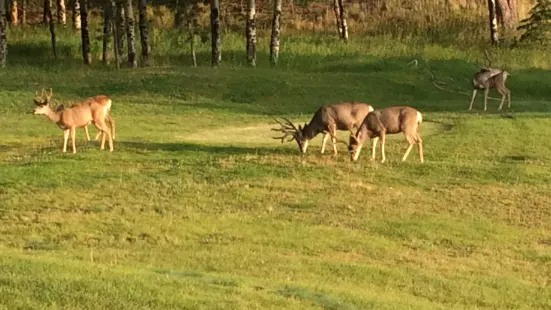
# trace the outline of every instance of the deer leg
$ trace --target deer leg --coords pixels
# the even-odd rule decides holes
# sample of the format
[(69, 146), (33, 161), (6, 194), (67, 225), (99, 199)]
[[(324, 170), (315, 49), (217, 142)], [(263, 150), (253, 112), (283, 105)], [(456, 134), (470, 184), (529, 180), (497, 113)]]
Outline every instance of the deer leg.
[(512, 107), (511, 106), (511, 99), (510, 90), (507, 89), (508, 104), (508, 108)]
[(423, 146), (422, 143), (423, 145), (421, 138), (420, 140), (420, 136), (417, 142), (417, 145), (419, 153), (420, 161), (422, 163), (424, 163)]
[(477, 93), (477, 89), (473, 89), (471, 102), (470, 105), (469, 110), (472, 110), (473, 104)]
[(489, 88), (485, 88), (484, 91), (484, 111), (488, 110), (487, 109), (487, 99), (489, 92)]
[(387, 134), (383, 133), (381, 135), (381, 148), (382, 158), (381, 163), (384, 163), (386, 159), (385, 150), (385, 145), (386, 135)]
[(106, 118), (109, 122), (110, 123), (112, 139), (115, 140), (115, 122), (113, 118), (108, 114), (107, 113)]
[(89, 131), (88, 130), (88, 126), (84, 126), (85, 133), (86, 135), (87, 141), (90, 141)]
[(105, 135), (107, 135), (107, 137), (109, 145), (109, 149), (112, 153), (113, 149), (113, 141), (110, 129), (109, 128), (105, 123), (102, 119), (102, 121), (95, 125), (102, 131), (102, 141), (100, 149), (102, 150), (104, 149), (105, 141)]
[(67, 148), (67, 144), (70, 132), (70, 130), (68, 129), (66, 129), (63, 131), (64, 135), (64, 139), (63, 148), (62, 152), (65, 153), (66, 153)]
[(321, 152), (322, 154), (326, 151), (325, 150), (326, 143), (329, 137), (328, 133), (324, 133), (324, 135), (322, 141), (322, 147)]
[(102, 133), (102, 131), (98, 131), (95, 138), (96, 141), (99, 141), (100, 137), (100, 136)]
[(75, 143), (76, 137), (76, 127), (75, 129), (74, 127), (70, 129), (70, 136), (71, 140), (72, 148), (73, 153), (76, 153), (76, 141)]
[(371, 142), (372, 142), (372, 149), (371, 160), (375, 160), (376, 156), (376, 150), (377, 144), (379, 137), (374, 137), (376, 138), (373, 138)]

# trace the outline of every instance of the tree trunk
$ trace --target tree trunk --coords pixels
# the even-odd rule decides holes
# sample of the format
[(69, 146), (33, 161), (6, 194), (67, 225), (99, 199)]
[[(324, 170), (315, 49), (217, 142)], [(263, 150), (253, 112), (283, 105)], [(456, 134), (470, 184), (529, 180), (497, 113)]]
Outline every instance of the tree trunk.
[(12, 25), (16, 25), (19, 24), (18, 7), (17, 1), (16, 0), (12, 0), (11, 3), (10, 12), (11, 18), (10, 16), (11, 23)]
[(255, 0), (248, 0), (247, 10), (246, 31), (246, 51), (248, 63), (251, 66), (256, 66), (256, 13)]
[(210, 14), (211, 30), (211, 40), (212, 66), (218, 67), (221, 60), (221, 54), (220, 47), (221, 49), (220, 26), (220, 5), (219, 0), (211, 0), (211, 10)]
[(176, 3), (176, 12), (174, 18), (174, 28), (179, 29), (183, 28), (185, 19), (185, 12), (186, 6), (189, 0), (177, 0)]
[(119, 41), (118, 42), (120, 36), (118, 30), (116, 18), (119, 14), (117, 9), (116, 0), (108, 0), (111, 10), (111, 30), (113, 37), (113, 41), (114, 53), (117, 69), (120, 69), (121, 59), (119, 47), (120, 46)]
[(143, 63), (147, 63), (151, 49), (149, 42), (148, 24), (147, 15), (147, 5), (146, 0), (138, 0), (139, 18), (139, 28), (140, 32), (141, 50), (142, 59)]
[(347, 21), (346, 19), (347, 13), (343, 4), (343, 0), (338, 0), (339, 7), (340, 13), (341, 33), (341, 38), (346, 41), (348, 40), (348, 34)]
[(270, 62), (272, 66), (276, 66), (278, 61), (279, 56), (280, 38), (280, 30), (281, 8), (282, 10), (281, 0), (274, 0), (274, 7), (272, 23), (272, 27), (270, 47)]
[(21, 23), (23, 26), (26, 25), (27, 21), (26, 17), (27, 1), (28, 0), (22, 0), (21, 13)]
[(333, 8), (336, 22), (337, 30), (339, 37), (342, 37), (342, 33), (341, 16), (339, 2), (338, 0), (333, 0)]
[(6, 21), (7, 21), (6, 17), (5, 0), (0, 0), (0, 68), (5, 68), (7, 55), (7, 41), (6, 32), (7, 28)]
[(496, 0), (496, 13), (499, 24), (504, 28), (513, 28), (517, 21), (516, 0)]
[(127, 40), (128, 54), (128, 61), (132, 68), (136, 68), (137, 66), (136, 54), (135, 41), (135, 25), (133, 9), (132, 4), (132, 0), (126, 0), (125, 7), (124, 6), (125, 11), (126, 27)]
[(499, 40), (497, 24), (496, 11), (496, 5), (495, 0), (488, 0), (489, 19), (490, 23), (490, 30), (491, 40), (492, 44), (498, 44), (498, 40)]
[(55, 26), (55, 22), (53, 18), (52, 9), (51, 11), (52, 5), (51, 0), (46, 0), (47, 2), (47, 7), (44, 8), (47, 9), (47, 17), (49, 21), (49, 28), (51, 36), (51, 41), (53, 54), (55, 59), (57, 59), (56, 42)]
[(66, 9), (65, 0), (57, 0), (57, 14), (58, 22), (63, 25), (66, 25)]
[(103, 16), (104, 14), (103, 33), (102, 60), (104, 63), (108, 63), (110, 58), (109, 49), (109, 44), (111, 40), (112, 31), (113, 25), (113, 4), (111, 0), (104, 0)]
[(43, 23), (46, 24), (49, 22), (48, 16), (48, 12), (50, 3), (49, 0), (44, 0), (43, 3)]
[(87, 4), (88, 0), (80, 0), (80, 12), (81, 30), (82, 48), (83, 60), (85, 64), (91, 64), (92, 60), (90, 48), (90, 42), (88, 24), (88, 17)]
[(112, 0), (116, 2), (115, 23), (116, 41), (119, 61), (118, 66), (122, 63), (124, 47), (124, 40), (126, 31), (125, 22), (125, 15), (123, 5), (121, 0)]
[(197, 28), (198, 24), (197, 19), (197, 0), (186, 0), (190, 2), (188, 7), (186, 11), (187, 13), (188, 36), (188, 39), (190, 43), (190, 52), (193, 66), (197, 68), (197, 63), (195, 47), (195, 32)]
[(81, 28), (81, 20), (80, 5), (79, 1), (81, 0), (73, 0), (73, 9), (72, 13), (73, 27), (75, 30), (80, 30)]

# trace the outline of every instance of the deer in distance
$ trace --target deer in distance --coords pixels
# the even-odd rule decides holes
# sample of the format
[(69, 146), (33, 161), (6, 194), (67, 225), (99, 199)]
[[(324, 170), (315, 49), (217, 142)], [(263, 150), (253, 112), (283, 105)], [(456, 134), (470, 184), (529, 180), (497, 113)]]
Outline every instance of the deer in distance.
[(281, 139), (281, 143), (285, 142), (285, 137), (292, 136), (287, 142), (294, 140), (297, 142), (300, 151), (305, 154), (308, 147), (309, 141), (322, 132), (323, 134), (321, 153), (325, 153), (325, 146), (329, 137), (331, 137), (334, 155), (337, 155), (337, 142), (345, 143), (336, 139), (336, 131), (339, 130), (352, 132), (353, 128), (359, 128), (366, 115), (373, 110), (372, 106), (366, 103), (352, 102), (334, 104), (322, 106), (315, 112), (310, 122), (303, 126), (299, 125), (298, 128), (287, 118), (281, 118), (286, 122), (284, 123), (275, 118), (281, 127), (271, 129), (285, 134), (280, 137), (274, 137), (274, 139)]
[(473, 105), (478, 89), (484, 89), (484, 111), (487, 111), (487, 100), (490, 88), (495, 88), (502, 96), (501, 102), (497, 110), (501, 110), (506, 96), (508, 100), (508, 108), (511, 108), (511, 103), (510, 90), (505, 85), (508, 76), (510, 76), (510, 73), (504, 70), (491, 67), (491, 61), (486, 50), (485, 51), (485, 56), (489, 66), (483, 66), (480, 71), (474, 73), (472, 81), (472, 98), (470, 103), (469, 110), (472, 110)]
[(349, 138), (349, 144), (348, 148), (351, 156), (351, 161), (357, 161), (363, 144), (367, 138), (371, 139), (372, 145), (372, 151), (371, 160), (375, 160), (377, 141), (381, 138), (381, 148), (382, 158), (381, 163), (384, 163), (386, 159), (385, 152), (385, 142), (387, 134), (395, 134), (403, 132), (409, 144), (402, 159), (402, 162), (406, 160), (414, 144), (417, 144), (421, 163), (424, 163), (422, 140), (418, 131), (419, 127), (423, 120), (421, 113), (412, 107), (406, 106), (394, 106), (373, 111), (368, 114), (362, 123), (355, 135), (351, 134)]
[[(113, 151), (113, 144), (112, 133), (114, 130), (114, 120), (108, 115), (113, 101), (103, 94), (88, 98), (67, 108), (63, 107), (59, 107), (54, 110), (51, 105), (51, 98), (53, 94), (51, 87), (46, 95), (43, 89), (39, 97), (37, 92), (34, 102), (37, 106), (34, 110), (34, 115), (44, 115), (49, 119), (57, 124), (64, 132), (64, 137), (63, 152), (67, 152), (67, 144), (69, 136), (71, 137), (72, 149), (73, 153), (76, 153), (75, 134), (76, 128), (85, 127), (85, 131), (87, 132), (86, 126), (93, 123), (100, 132), (102, 137), (100, 146), (100, 150), (105, 149), (105, 140), (106, 134), (108, 139), (110, 151)], [(106, 124), (107, 119), (111, 120), (111, 129)]]

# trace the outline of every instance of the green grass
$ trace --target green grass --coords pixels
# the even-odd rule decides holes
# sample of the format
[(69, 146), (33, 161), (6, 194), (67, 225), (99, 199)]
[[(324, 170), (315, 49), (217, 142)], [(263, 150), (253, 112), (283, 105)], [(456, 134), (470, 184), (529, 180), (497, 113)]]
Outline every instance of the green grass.
[[(489, 113), (481, 113), (482, 97), (477, 98), (476, 112), (467, 113), (469, 96), (437, 90), (431, 83), (428, 67), (453, 90), (469, 91), (469, 79), (479, 52), (405, 41), (389, 42), (382, 38), (365, 38), (342, 47), (331, 38), (290, 38), (278, 68), (272, 70), (262, 61), (257, 69), (244, 68), (240, 42), (229, 36), (222, 69), (206, 67), (206, 46), (199, 46), (203, 67), (191, 68), (169, 56), (164, 66), (117, 71), (97, 63), (88, 69), (80, 65), (76, 35), (66, 33), (69, 52), (55, 63), (42, 47), (23, 55), (9, 53), (9, 68), (0, 72), (0, 271), (0, 309), (96, 308), (263, 309), (550, 309), (551, 215), (551, 161), (549, 97), (549, 55), (542, 52), (519, 50), (497, 52), (500, 59), (510, 59), (513, 107), (505, 115), (497, 112), (498, 101), (490, 101)], [(339, 156), (320, 155), (320, 137), (315, 138), (306, 156), (300, 156), (295, 143), (283, 144), (271, 138), (272, 117), (281, 115), (306, 122), (318, 106), (345, 100), (362, 100), (379, 107), (408, 103), (424, 113), (423, 134), (426, 164), (420, 164), (415, 149), (406, 163), (399, 162), (406, 142), (400, 134), (387, 141), (387, 164), (368, 161), (368, 150), (353, 164), (341, 144)], [(114, 153), (100, 152), (96, 142), (85, 143), (83, 130), (77, 130), (77, 154), (61, 154), (62, 132), (52, 122), (31, 113), (34, 90), (53, 86), (56, 101), (67, 102), (102, 92), (113, 98), (112, 116), (118, 121)], [(12, 32), (14, 50), (30, 40)], [(38, 46), (48, 46), (46, 34), (33, 37)], [(160, 60), (171, 44), (157, 47)], [(407, 63), (418, 58), (417, 68)]]

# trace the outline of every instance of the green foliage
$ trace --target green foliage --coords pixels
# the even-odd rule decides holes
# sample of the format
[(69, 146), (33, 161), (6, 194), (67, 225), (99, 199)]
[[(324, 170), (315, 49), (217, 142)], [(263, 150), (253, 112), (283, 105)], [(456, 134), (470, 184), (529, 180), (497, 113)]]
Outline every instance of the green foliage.
[[(284, 36), (279, 67), (269, 68), (267, 35), (259, 35), (258, 68), (246, 68), (243, 34), (224, 34), (224, 60), (218, 70), (210, 68), (209, 43), (197, 45), (199, 68), (189, 68), (185, 33), (158, 30), (151, 35), (156, 67), (118, 70), (95, 61), (85, 68), (80, 62), (79, 35), (69, 30), (59, 30), (60, 58), (54, 61), (49, 48), (48, 29), (30, 26), (26, 31), (10, 29), (10, 67), (0, 71), (0, 261), (0, 308), (15, 309), (142, 309), (547, 309), (551, 308), (548, 267), (551, 256), (551, 178), (551, 120), (549, 112), (550, 53), (526, 49), (492, 50), (495, 64), (506, 62), (514, 72), (508, 83), (513, 95), (513, 110), (497, 114), (497, 101), (491, 99), (489, 113), (466, 113), (470, 96), (435, 89), (428, 68), (451, 89), (468, 92), (475, 61), (482, 57), (480, 50), (438, 45), (419, 38), (354, 37), (344, 46), (334, 35)], [(287, 116), (297, 123), (307, 121), (318, 106), (346, 100), (362, 100), (379, 107), (408, 103), (424, 113), (421, 131), (425, 145), (425, 165), (418, 162), (415, 149), (406, 163), (399, 163), (404, 147), (402, 134), (387, 138), (387, 163), (369, 162), (367, 147), (357, 163), (351, 163), (342, 144), (337, 157), (319, 154), (321, 137), (314, 139), (306, 156), (299, 155), (296, 145), (272, 140), (273, 116)], [(77, 130), (77, 154), (60, 154), (62, 131), (46, 119), (31, 114), (34, 90), (53, 86), (56, 102), (65, 103), (102, 92), (113, 99), (112, 115), (118, 124), (114, 153), (99, 152), (97, 142), (85, 142), (83, 130)], [(92, 54), (101, 55), (100, 43), (92, 42)], [(479, 96), (475, 110), (483, 104)]]
[(524, 32), (523, 33), (518, 40), (520, 44), (529, 44), (548, 45), (551, 41), (551, 1), (547, 0), (538, 0), (536, 4), (532, 9), (528, 18), (522, 20), (520, 26), (516, 29)]

